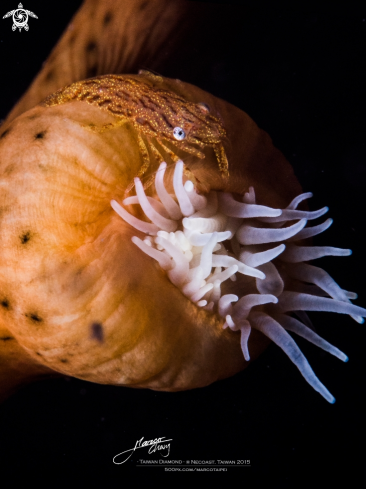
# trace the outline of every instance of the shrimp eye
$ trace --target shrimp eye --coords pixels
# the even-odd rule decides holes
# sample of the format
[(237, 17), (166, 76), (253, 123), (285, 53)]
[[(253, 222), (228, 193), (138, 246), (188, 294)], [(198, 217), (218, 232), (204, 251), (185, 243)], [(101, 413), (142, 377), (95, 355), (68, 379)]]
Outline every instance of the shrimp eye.
[(179, 127), (175, 127), (173, 131), (174, 138), (180, 141), (184, 139), (186, 136), (186, 134), (183, 129)]

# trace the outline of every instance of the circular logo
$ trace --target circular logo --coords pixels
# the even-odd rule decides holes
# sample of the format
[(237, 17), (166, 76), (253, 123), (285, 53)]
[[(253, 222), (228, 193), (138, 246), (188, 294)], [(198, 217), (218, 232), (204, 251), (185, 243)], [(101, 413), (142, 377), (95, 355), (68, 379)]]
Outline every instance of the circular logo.
[(14, 25), (20, 29), (26, 26), (28, 21), (28, 14), (26, 10), (22, 9), (18, 9), (14, 11), (13, 15), (13, 19)]

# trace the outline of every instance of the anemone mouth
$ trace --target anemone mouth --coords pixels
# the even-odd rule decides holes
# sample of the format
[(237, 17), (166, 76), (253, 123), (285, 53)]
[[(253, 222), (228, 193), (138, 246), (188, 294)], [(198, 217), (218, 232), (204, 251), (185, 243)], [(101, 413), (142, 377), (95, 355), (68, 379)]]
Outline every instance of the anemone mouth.
[(351, 303), (358, 295), (344, 290), (323, 270), (306, 262), (325, 256), (348, 256), (352, 251), (326, 246), (303, 246), (303, 240), (324, 232), (332, 223), (331, 218), (315, 226), (307, 227), (308, 221), (319, 218), (328, 211), (327, 207), (314, 211), (297, 210), (299, 203), (311, 197), (311, 192), (298, 195), (285, 209), (277, 209), (257, 204), (253, 186), (238, 200), (230, 193), (211, 190), (207, 195), (199, 195), (190, 179), (184, 182), (183, 175), (184, 163), (180, 160), (176, 163), (172, 182), (174, 194), (167, 192), (164, 176), (167, 166), (165, 162), (161, 163), (155, 177), (156, 197), (148, 197), (139, 178), (135, 178), (136, 196), (125, 198), (123, 205), (139, 204), (150, 222), (142, 221), (131, 214), (115, 200), (111, 201), (112, 208), (129, 224), (146, 235), (143, 240), (135, 236), (131, 240), (142, 251), (158, 262), (171, 282), (180, 289), (184, 296), (209, 313), (220, 315), (224, 323), (222, 328), (228, 328), (234, 332), (240, 331), (240, 343), (245, 360), (250, 361), (248, 342), (252, 327), (259, 330), (281, 348), (298, 368), (308, 383), (331, 404), (336, 400), (316, 376), (288, 330), (299, 335), (343, 361), (349, 360), (346, 355), (316, 334), (305, 311), (327, 311), (350, 315), (355, 321), (362, 323), (366, 310)]

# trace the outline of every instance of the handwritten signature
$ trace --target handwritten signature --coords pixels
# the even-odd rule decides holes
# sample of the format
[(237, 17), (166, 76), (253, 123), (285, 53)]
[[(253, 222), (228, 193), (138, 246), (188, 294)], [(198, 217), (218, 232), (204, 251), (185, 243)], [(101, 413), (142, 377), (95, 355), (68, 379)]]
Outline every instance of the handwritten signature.
[[(113, 464), (122, 464), (128, 460), (132, 456), (136, 449), (147, 447), (149, 447), (148, 452), (149, 454), (153, 453), (157, 451), (162, 451), (167, 450), (166, 454), (162, 453), (160, 454), (164, 457), (168, 457), (170, 453), (170, 443), (166, 443), (172, 441), (172, 439), (164, 439), (164, 437), (156, 438), (153, 440), (147, 440), (143, 441), (144, 437), (136, 441), (134, 448), (129, 449), (122, 452), (113, 457)], [(117, 458), (129, 453), (129, 455), (124, 460), (120, 461), (116, 461)]]

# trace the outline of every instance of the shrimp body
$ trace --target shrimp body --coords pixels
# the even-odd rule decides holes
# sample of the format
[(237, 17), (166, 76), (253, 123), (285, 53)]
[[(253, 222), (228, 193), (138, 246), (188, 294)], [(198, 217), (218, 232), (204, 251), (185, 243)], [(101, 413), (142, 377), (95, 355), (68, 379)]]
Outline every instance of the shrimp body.
[[(175, 162), (179, 159), (175, 149), (185, 151), (202, 159), (206, 156), (197, 148), (213, 147), (218, 162), (220, 171), (224, 177), (228, 177), (228, 162), (223, 144), (226, 134), (222, 121), (210, 113), (209, 108), (203, 103), (196, 103), (190, 102), (173, 92), (159, 87), (151, 83), (151, 79), (163, 81), (162, 77), (151, 75), (143, 77), (120, 75), (109, 75), (101, 76), (74, 83), (59, 90), (45, 99), (43, 105), (48, 107), (62, 104), (76, 100), (86, 102), (110, 113), (116, 118), (116, 122), (101, 127), (92, 129), (102, 131), (128, 123), (132, 124), (137, 133), (138, 143), (143, 160), (143, 164), (138, 174), (139, 178), (145, 173), (150, 164), (149, 150), (159, 162), (164, 161), (164, 150)], [(167, 141), (170, 147), (165, 146)]]

